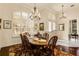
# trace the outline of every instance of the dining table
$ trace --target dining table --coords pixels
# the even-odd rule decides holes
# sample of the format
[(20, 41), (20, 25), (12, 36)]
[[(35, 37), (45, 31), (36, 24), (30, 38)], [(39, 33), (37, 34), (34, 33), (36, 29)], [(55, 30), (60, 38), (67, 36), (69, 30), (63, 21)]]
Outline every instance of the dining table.
[(39, 38), (33, 37), (35, 38), (31, 38), (29, 41), (31, 44), (35, 45), (39, 45), (44, 46), (48, 44), (48, 41), (45, 39)]
[(29, 41), (31, 45), (34, 50), (34, 55), (44, 55), (45, 51), (44, 53), (44, 47), (48, 45), (48, 43), (46, 39), (34, 37), (32, 38), (30, 38)]

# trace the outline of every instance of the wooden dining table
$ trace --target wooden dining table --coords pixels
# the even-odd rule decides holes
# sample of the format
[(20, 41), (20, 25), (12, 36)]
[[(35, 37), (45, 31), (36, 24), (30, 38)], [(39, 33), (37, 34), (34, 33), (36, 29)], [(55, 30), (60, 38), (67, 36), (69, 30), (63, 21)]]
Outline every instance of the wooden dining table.
[(43, 52), (44, 54), (43, 50), (44, 52), (44, 45), (45, 47), (48, 43), (47, 44), (47, 40), (40, 38), (41, 39), (37, 38), (33, 37), (35, 38), (32, 38), (28, 41), (30, 42), (33, 49), (35, 49), (34, 55), (44, 55)]
[(48, 44), (47, 40), (45, 39), (39, 38), (41, 39), (37, 38), (31, 38), (33, 39), (29, 40), (30, 43), (34, 45), (40, 45), (44, 46)]

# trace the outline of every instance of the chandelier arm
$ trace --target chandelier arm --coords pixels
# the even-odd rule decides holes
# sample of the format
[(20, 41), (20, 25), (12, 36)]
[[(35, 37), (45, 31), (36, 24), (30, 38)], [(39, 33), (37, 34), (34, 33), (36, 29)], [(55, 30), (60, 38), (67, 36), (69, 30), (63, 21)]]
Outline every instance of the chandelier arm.
[(64, 13), (63, 9), (64, 5), (62, 5), (62, 15), (63, 17)]

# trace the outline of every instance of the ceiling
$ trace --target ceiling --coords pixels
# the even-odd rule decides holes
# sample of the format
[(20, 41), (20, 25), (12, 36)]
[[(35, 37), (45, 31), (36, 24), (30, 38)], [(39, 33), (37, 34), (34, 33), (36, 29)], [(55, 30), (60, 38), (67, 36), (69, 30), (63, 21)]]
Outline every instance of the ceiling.
[(51, 10), (54, 11), (52, 10), (57, 11), (61, 11), (61, 9), (62, 7), (60, 6), (64, 5), (64, 11), (66, 11), (73, 8), (79, 8), (79, 4), (77, 3), (36, 3), (38, 4), (34, 3), (36, 4), (32, 3), (28, 3), (24, 4), (17, 4), (23, 7), (25, 7), (29, 9), (31, 9), (36, 5), (39, 10), (42, 9), (46, 10), (47, 9)]
[[(61, 12), (62, 7), (60, 6), (63, 4), (64, 6), (64, 11), (67, 11), (71, 9), (76, 9), (74, 8), (79, 9), (79, 4), (78, 3), (35, 3), (36, 4), (32, 3), (3, 3), (5, 4), (1, 3), (0, 2), (0, 7), (3, 6), (9, 6), (7, 7), (11, 6), (11, 7), (15, 6), (24, 8), (30, 10), (32, 10), (35, 5), (37, 6), (35, 7), (37, 7), (39, 11), (46, 11), (46, 9), (49, 13), (49, 11), (54, 12), (52, 11), (57, 12)], [(72, 7), (71, 8), (71, 6), (72, 6)]]
[[(62, 4), (64, 5), (64, 10), (63, 8), (65, 15), (66, 13), (71, 14), (72, 12), (72, 14), (76, 13), (75, 14), (79, 12), (79, 4), (78, 3), (3, 3), (5, 4), (1, 3), (0, 4), (0, 10), (1, 10), (3, 6), (4, 10), (6, 10), (7, 7), (8, 11), (10, 9), (13, 10), (24, 10), (28, 12), (32, 12), (34, 6), (36, 5), (36, 6), (38, 10), (41, 15), (42, 16), (47, 17), (49, 16), (53, 17), (50, 15), (57, 14), (61, 13), (62, 7), (61, 8)], [(4, 8), (4, 7), (5, 7), (5, 8)], [(8, 9), (8, 8), (9, 8), (9, 9)]]

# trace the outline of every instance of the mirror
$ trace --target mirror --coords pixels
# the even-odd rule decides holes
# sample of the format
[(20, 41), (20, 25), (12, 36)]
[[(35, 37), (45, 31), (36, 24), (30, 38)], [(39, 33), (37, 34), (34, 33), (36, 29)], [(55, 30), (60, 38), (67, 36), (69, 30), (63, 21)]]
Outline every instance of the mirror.
[(59, 24), (59, 29), (60, 31), (64, 31), (64, 24)]

